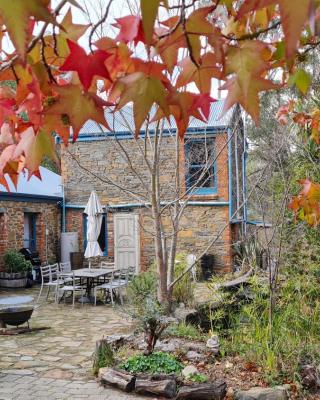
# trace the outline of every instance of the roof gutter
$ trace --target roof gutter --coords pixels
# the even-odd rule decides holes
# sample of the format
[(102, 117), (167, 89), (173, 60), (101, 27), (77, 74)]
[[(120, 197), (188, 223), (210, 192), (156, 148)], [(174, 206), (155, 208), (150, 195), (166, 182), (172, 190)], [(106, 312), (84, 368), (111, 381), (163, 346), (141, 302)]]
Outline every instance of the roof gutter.
[[(150, 207), (152, 203), (124, 203), (122, 204), (108, 204), (107, 206), (103, 206), (104, 208), (111, 209), (116, 209), (135, 208), (139, 208)], [(208, 201), (188, 201), (187, 204), (189, 206), (228, 206), (230, 202)], [(84, 209), (86, 205), (82, 205), (69, 203), (70, 204), (65, 204), (65, 208), (70, 209)], [(165, 201), (164, 201), (160, 203), (163, 207), (164, 206), (171, 204), (173, 202)], [(184, 204), (183, 200), (182, 202), (181, 200), (180, 204)]]
[(39, 195), (35, 194), (16, 193), (14, 192), (0, 192), (0, 200), (5, 201), (23, 201), (27, 202), (28, 201), (40, 203), (41, 202), (60, 202), (63, 198), (60, 196)]

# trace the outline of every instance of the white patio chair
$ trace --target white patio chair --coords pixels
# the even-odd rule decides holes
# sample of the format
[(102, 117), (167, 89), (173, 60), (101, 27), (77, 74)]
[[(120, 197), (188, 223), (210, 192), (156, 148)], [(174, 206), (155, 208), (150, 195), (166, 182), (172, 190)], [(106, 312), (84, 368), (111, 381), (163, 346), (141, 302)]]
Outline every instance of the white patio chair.
[(115, 263), (113, 262), (101, 261), (99, 265), (99, 268), (104, 269), (115, 269)]
[(66, 261), (68, 262), (60, 262), (59, 265), (59, 269), (61, 273), (69, 273), (73, 270), (72, 269), (70, 261)]
[(39, 294), (36, 302), (38, 302), (40, 299), (42, 292), (44, 286), (48, 287), (48, 291), (47, 293), (46, 300), (48, 299), (51, 287), (57, 288), (56, 287), (57, 285), (63, 283), (63, 280), (62, 282), (58, 280), (57, 276), (59, 271), (58, 268), (58, 264), (56, 263), (57, 264), (42, 266), (40, 267), (41, 275), (41, 286)]
[[(59, 272), (58, 273), (58, 278), (59, 282), (63, 282), (57, 285), (56, 286), (56, 293), (55, 300), (57, 304), (61, 299), (63, 297), (65, 302), (66, 294), (68, 292), (72, 293), (72, 306), (74, 307), (76, 293), (78, 293), (82, 295), (84, 295), (86, 291), (86, 288), (80, 285), (78, 285), (76, 278), (73, 271), (70, 276), (70, 271), (67, 276), (65, 273)], [(63, 280), (68, 277), (68, 281)]]
[[(59, 269), (60, 273), (65, 274), (71, 273), (72, 271), (72, 267), (70, 261), (66, 261), (68, 262), (60, 262), (59, 265)], [(65, 275), (63, 279), (66, 282), (72, 282), (72, 278), (73, 277)], [(81, 280), (80, 278), (76, 278), (76, 281), (81, 284)]]
[(94, 305), (96, 306), (97, 295), (97, 291), (100, 290), (104, 291), (105, 293), (108, 291), (110, 295), (112, 306), (114, 306), (114, 297), (113, 299), (114, 291), (118, 290), (120, 298), (121, 304), (123, 304), (123, 299), (121, 291), (121, 287), (122, 288), (126, 286), (128, 282), (127, 278), (128, 274), (128, 270), (113, 270), (109, 276), (109, 281), (104, 283), (100, 285), (95, 286), (93, 291), (94, 295)]

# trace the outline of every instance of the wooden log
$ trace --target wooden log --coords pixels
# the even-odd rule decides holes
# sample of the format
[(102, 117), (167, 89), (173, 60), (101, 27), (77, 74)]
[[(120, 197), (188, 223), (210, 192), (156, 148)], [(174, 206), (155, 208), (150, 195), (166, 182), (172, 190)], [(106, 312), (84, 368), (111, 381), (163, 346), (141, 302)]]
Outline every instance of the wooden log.
[(223, 381), (217, 381), (213, 383), (207, 383), (189, 386), (182, 386), (179, 391), (177, 398), (177, 400), (223, 400), (226, 394), (226, 390), (227, 384)]
[(234, 279), (215, 286), (215, 289), (230, 290), (237, 288), (241, 285), (244, 285), (248, 283), (253, 273), (253, 269), (251, 269), (244, 274)]
[(155, 380), (136, 378), (135, 389), (136, 393), (150, 395), (157, 395), (162, 396), (168, 398), (172, 398), (176, 396), (176, 390), (177, 392), (176, 383), (174, 379)]
[(127, 392), (131, 392), (134, 389), (135, 385), (135, 377), (127, 372), (121, 371), (106, 367), (107, 368), (101, 368), (100, 367), (98, 376), (101, 383), (109, 385), (118, 388)]

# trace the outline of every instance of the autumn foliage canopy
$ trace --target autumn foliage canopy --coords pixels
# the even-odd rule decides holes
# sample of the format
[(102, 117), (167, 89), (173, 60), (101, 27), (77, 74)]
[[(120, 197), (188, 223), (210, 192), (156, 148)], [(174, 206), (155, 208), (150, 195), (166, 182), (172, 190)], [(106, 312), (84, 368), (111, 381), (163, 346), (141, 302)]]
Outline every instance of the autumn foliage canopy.
[[(89, 118), (111, 130), (105, 119), (105, 112), (112, 113), (130, 103), (133, 107), (136, 136), (146, 121), (174, 118), (182, 139), (191, 117), (206, 121), (210, 111), (212, 77), (222, 82), (220, 89), (227, 91), (224, 112), (237, 103), (259, 124), (259, 93), (288, 85), (294, 85), (306, 96), (312, 78), (298, 66), (298, 61), (319, 44), (320, 4), (319, 0), (217, 0), (205, 3), (195, 0), (140, 0), (140, 12), (113, 19), (108, 15), (112, 0), (106, 3), (101, 20), (93, 25), (80, 25), (73, 22), (72, 6), (81, 8), (81, 1), (61, 0), (54, 9), (50, 0), (0, 0), (0, 16), (2, 28), (0, 37), (2, 60), (0, 64), (0, 147), (0, 182), (7, 187), (7, 179), (17, 182), (19, 172), (26, 170), (30, 176), (40, 176), (39, 166), (45, 156), (55, 158), (54, 135), (58, 135), (66, 145), (70, 139), (75, 141), (83, 125)], [(296, 212), (304, 210), (301, 216), (313, 225), (320, 222), (319, 185), (305, 180), (300, 196), (294, 199), (291, 206)], [(298, 122), (312, 124), (311, 138), (319, 144), (320, 112), (312, 111)], [(86, 32), (89, 38), (86, 48), (81, 47), (78, 41)], [(283, 109), (278, 115), (283, 124), (290, 110)], [(110, 36), (95, 34), (102, 24)]]

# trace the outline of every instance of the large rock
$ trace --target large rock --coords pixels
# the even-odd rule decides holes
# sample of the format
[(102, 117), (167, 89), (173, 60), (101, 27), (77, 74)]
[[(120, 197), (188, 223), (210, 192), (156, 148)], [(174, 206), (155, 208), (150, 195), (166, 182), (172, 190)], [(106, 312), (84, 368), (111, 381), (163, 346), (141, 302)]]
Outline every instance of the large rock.
[(182, 374), (185, 378), (189, 378), (190, 376), (195, 375), (199, 373), (198, 369), (193, 365), (189, 365), (187, 366), (183, 369), (181, 373), (182, 373)]
[(288, 392), (287, 388), (283, 386), (279, 386), (279, 387), (272, 388), (268, 388), (254, 387), (247, 391), (238, 391), (235, 396), (235, 400), (288, 400), (289, 398)]
[(186, 357), (189, 361), (193, 361), (195, 360), (200, 361), (204, 359), (205, 357), (204, 355), (195, 351), (191, 351), (193, 350), (187, 352)]
[(217, 335), (212, 335), (207, 341), (206, 343), (206, 347), (215, 355), (217, 355), (219, 352), (219, 339)]
[(117, 349), (134, 340), (134, 336), (129, 334), (114, 334), (116, 335), (111, 335), (107, 336), (101, 340), (108, 344), (114, 349)]

